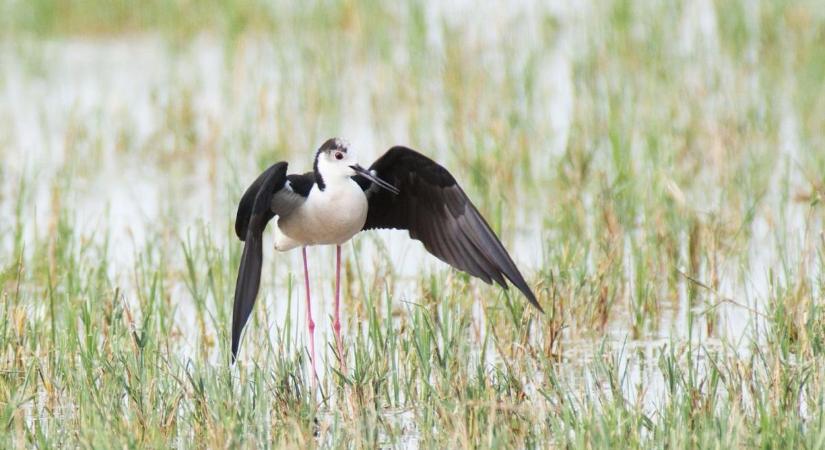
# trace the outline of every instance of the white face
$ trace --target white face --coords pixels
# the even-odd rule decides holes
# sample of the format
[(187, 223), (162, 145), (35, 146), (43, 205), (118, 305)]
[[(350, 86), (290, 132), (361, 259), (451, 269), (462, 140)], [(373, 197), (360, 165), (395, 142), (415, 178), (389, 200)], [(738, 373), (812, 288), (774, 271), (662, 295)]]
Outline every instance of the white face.
[(326, 150), (318, 154), (318, 170), (326, 182), (343, 179), (346, 179), (355, 175), (356, 173), (350, 166), (356, 164), (357, 162), (351, 150), (336, 149)]
[(350, 178), (356, 175), (360, 175), (379, 187), (397, 195), (401, 192), (395, 186), (381, 179), (374, 173), (364, 168), (357, 164), (356, 156), (345, 141), (335, 138), (327, 140), (322, 146), (317, 154), (314, 168), (326, 184), (338, 184), (346, 181), (351, 183)]

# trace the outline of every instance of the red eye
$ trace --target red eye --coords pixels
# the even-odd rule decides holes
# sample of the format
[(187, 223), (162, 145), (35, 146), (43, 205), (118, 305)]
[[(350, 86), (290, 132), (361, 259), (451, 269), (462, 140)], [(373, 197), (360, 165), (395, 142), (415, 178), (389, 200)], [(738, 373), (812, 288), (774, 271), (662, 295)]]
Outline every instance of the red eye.
[(336, 160), (341, 160), (345, 157), (344, 156), (342, 152), (335, 152), (335, 154), (334, 155)]

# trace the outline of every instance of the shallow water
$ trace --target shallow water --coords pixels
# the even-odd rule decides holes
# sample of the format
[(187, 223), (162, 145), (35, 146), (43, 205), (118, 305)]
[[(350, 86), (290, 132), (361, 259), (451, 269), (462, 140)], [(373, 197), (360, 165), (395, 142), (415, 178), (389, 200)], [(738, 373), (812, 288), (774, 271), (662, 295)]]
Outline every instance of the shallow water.
[[(299, 55), (275, 49), (265, 38), (246, 37), (239, 51), (229, 53), (223, 42), (204, 35), (180, 49), (151, 34), (107, 39), (77, 39), (0, 45), (0, 128), (4, 178), (0, 183), (0, 217), (12, 217), (20, 182), (25, 179), (26, 191), (23, 219), (36, 225), (25, 228), (26, 240), (49, 233), (56, 203), (74, 219), (76, 228), (91, 240), (104, 240), (95, 230), (108, 230), (111, 247), (110, 275), (123, 289), (128, 302), (134, 297), (132, 263), (148, 242), (159, 240), (175, 245), (203, 225), (219, 245), (240, 245), (229, 229), (237, 196), (262, 165), (243, 147), (274, 149), (292, 162), (291, 171), (308, 170), (313, 148), (332, 132), (351, 141), (365, 163), (373, 159), (392, 143), (416, 141), (409, 131), (412, 111), (397, 111), (394, 118), (383, 120), (380, 134), (371, 126), (383, 112), (370, 95), (387, 75), (367, 63), (342, 69), (342, 105), (333, 125), (317, 122), (315, 129), (298, 129), (296, 123), (315, 123), (312, 119), (288, 120), (278, 115), (285, 108), (302, 109), (300, 93), (281, 91), (290, 80), (306, 75), (283, 65)], [(784, 236), (805, 236), (805, 207), (791, 203), (783, 212), (758, 211), (744, 268), (741, 261), (723, 261), (718, 299), (732, 298), (742, 305), (723, 303), (717, 308), (720, 332), (709, 337), (703, 315), (688, 327), (688, 311), (699, 312), (708, 305), (690, 307), (682, 284), (678, 299), (664, 305), (656, 323), (632, 339), (630, 311), (622, 306), (612, 313), (603, 341), (580, 337), (577, 330), (567, 331), (563, 349), (570, 379), (587, 376), (583, 367), (593, 359), (602, 343), (610, 350), (622, 349), (620, 365), (629, 373), (622, 387), (629, 400), (654, 405), (661, 396), (664, 381), (651, 378), (638, 363), (641, 357), (651, 363), (662, 348), (691, 339), (713, 348), (721, 337), (738, 345), (737, 350), (746, 353), (753, 329), (764, 325), (761, 315), (769, 291), (768, 272), (778, 264), (776, 220), (783, 215)], [(547, 118), (546, 146), (530, 169), (535, 177), (563, 153), (568, 143), (576, 99), (571, 60), (585, 39), (580, 29), (564, 26), (542, 62), (536, 95), (553, 100), (536, 105), (530, 113)], [(371, 271), (373, 261), (389, 264), (396, 276), (395, 299), (414, 303), (421, 293), (416, 281), (422, 272), (448, 270), (403, 233), (386, 231), (359, 237), (361, 270)], [(269, 307), (270, 328), (282, 327), (289, 307), (295, 324), (305, 323), (299, 251), (280, 255), (268, 250), (260, 302)], [(460, 2), (447, 6), (429, 5), (426, 16), (430, 22), (469, 20), (460, 29), (482, 48), (496, 48), (502, 33), (490, 32), (524, 20), (540, 6), (528, 3), (511, 13)], [(542, 245), (552, 238), (542, 209), (518, 208), (503, 238), (527, 278), (544, 268)], [(330, 249), (310, 249), (317, 351), (331, 340), (333, 254)], [(687, 53), (718, 47), (712, 3), (705, 1), (685, 9), (682, 24), (683, 51)], [(198, 335), (191, 296), (182, 282), (172, 288), (185, 352), (194, 348)], [(453, 168), (458, 162), (448, 151), (451, 134), (444, 123), (434, 126), (426, 152)], [(794, 161), (798, 153), (797, 120), (791, 107), (784, 108), (781, 151)], [(529, 20), (512, 38), (526, 47), (540, 35), (538, 20)], [(479, 56), (495, 78), (505, 72), (500, 52), (488, 51)], [(574, 23), (587, 15), (586, 7), (548, 7)], [(426, 37), (436, 50), (445, 51), (445, 38), (435, 25)], [(780, 203), (782, 176), (773, 177), (769, 204)], [(484, 314), (480, 306), (475, 317), (482, 342)], [(412, 422), (404, 411), (388, 413), (401, 422)], [(390, 261), (382, 261), (376, 240), (384, 245)], [(284, 133), (297, 135), (290, 142), (279, 141)], [(297, 287), (287, 299), (289, 277)], [(303, 328), (298, 325), (295, 338), (304, 342)], [(11, 254), (10, 241), (3, 239), (3, 251)], [(632, 264), (629, 260), (627, 278), (633, 281)], [(346, 245), (345, 257), (352, 256), (353, 245)], [(468, 8), (479, 8), (473, 16), (464, 14)], [(439, 124), (438, 110), (428, 119)], [(549, 204), (553, 199), (539, 198), (537, 204)], [(498, 356), (491, 350), (488, 356), (493, 363)], [(413, 431), (409, 445), (416, 447)], [(265, 245), (271, 249), (271, 232)]]

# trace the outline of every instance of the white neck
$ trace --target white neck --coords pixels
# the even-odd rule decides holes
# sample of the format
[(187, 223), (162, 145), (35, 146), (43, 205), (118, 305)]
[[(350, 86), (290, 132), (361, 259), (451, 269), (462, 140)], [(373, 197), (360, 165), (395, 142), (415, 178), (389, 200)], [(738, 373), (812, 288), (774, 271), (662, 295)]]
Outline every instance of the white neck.
[(326, 187), (331, 187), (344, 185), (351, 181), (351, 177), (355, 175), (354, 170), (347, 164), (338, 162), (333, 163), (321, 157), (318, 161), (318, 171)]

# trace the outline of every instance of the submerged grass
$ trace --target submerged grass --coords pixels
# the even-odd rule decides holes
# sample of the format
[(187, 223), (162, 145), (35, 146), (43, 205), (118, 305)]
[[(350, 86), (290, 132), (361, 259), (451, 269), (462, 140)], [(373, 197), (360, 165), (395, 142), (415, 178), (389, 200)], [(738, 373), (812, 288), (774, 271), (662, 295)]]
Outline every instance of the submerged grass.
[[(565, 10), (479, 8), (471, 13), (424, 3), (320, 2), (302, 10), (281, 4), (148, 2), (139, 9), (128, 3), (35, 1), (4, 3), (1, 63), (0, 146), (0, 416), (0, 447), (483, 447), (487, 448), (606, 447), (825, 448), (825, 238), (823, 227), (825, 101), (823, 97), (825, 12), (818, 2), (696, 2), (683, 5), (619, 0)], [(292, 255), (266, 255), (263, 292), (247, 330), (240, 363), (229, 366), (228, 333), (240, 246), (233, 237), (234, 204), (252, 175), (275, 160), (303, 161), (324, 137), (349, 134), (360, 145), (411, 144), (448, 165), (517, 258), (547, 314), (538, 315), (515, 292), (489, 287), (440, 265), (416, 262), (423, 252), (397, 246), (397, 235), (361, 236), (345, 248), (346, 351), (351, 372), (339, 373), (334, 347), (319, 325), (317, 350), (324, 362), (319, 391), (313, 394), (303, 322), (303, 287)], [(314, 297), (323, 304), (332, 279), (320, 263)], [(59, 57), (64, 52), (115, 78), (112, 82)], [(332, 263), (326, 252), (312, 250), (311, 257)], [(139, 63), (117, 59), (125, 51)]]

